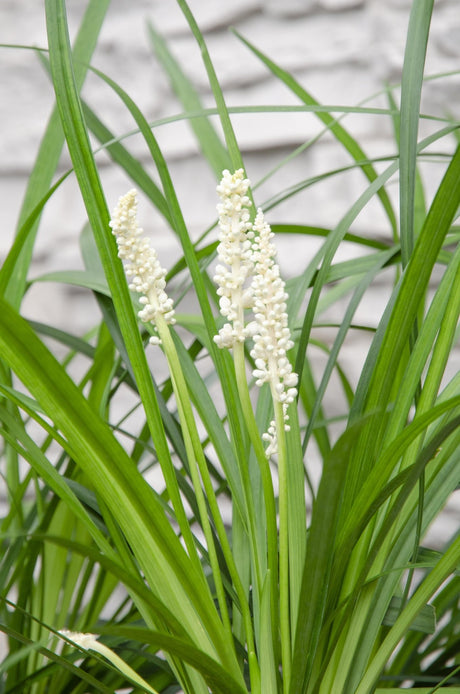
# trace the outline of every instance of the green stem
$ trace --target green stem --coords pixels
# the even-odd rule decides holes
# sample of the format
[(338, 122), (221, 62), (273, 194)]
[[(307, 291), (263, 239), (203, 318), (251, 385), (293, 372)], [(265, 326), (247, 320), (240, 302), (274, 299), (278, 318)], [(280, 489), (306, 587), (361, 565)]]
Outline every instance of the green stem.
[[(16, 513), (11, 516), (11, 529), (23, 527), (24, 521), (20, 490), (21, 490), (19, 466), (18, 456), (14, 449), (5, 443), (4, 453), (6, 470), (6, 486), (9, 499), (10, 507), (15, 509)], [(2, 362), (0, 362), (1, 383), (7, 385), (11, 385), (11, 374)], [(7, 401), (6, 408), (14, 415), (14, 406), (11, 402)], [(40, 494), (37, 494), (37, 499), (40, 499)]]
[[(278, 547), (276, 517), (276, 506), (271, 473), (269, 464), (254, 415), (247, 382), (244, 353), (244, 347), (242, 343), (237, 343), (233, 349), (238, 392), (247, 428), (260, 470), (264, 495), (266, 514), (268, 566), (271, 578), (271, 599), (272, 619), (274, 620), (277, 611), (276, 578), (278, 574)], [(273, 621), (271, 626), (275, 627), (275, 622)], [(274, 635), (277, 630), (273, 629)]]
[(291, 645), (290, 622), (289, 579), (289, 539), (288, 516), (287, 452), (283, 406), (276, 398), (272, 391), (274, 408), (277, 440), (279, 495), (279, 575), (281, 647), (283, 671), (283, 690), (286, 694), (289, 690), (291, 670)]
[[(225, 560), (238, 596), (245, 627), (251, 680), (254, 684), (253, 691), (257, 693), (257, 683), (261, 680), (256, 656), (251, 616), (244, 589), (236, 567), (207, 466), (196, 424), (186, 383), (175, 346), (164, 318), (160, 314), (156, 320), (156, 326), (161, 339), (168, 362), (174, 391), (176, 396), (193, 484), (207, 545), (223, 622), (229, 636), (229, 643), (233, 644), (233, 637), (216, 550), (207, 511), (208, 503)], [(206, 496), (204, 495), (200, 480), (200, 475)]]
[[(216, 588), (222, 619), (229, 634), (231, 634), (231, 627), (219, 565), (207, 509), (206, 501), (201, 484), (198, 467), (200, 467), (199, 458), (203, 455), (201, 443), (197, 434), (195, 421), (190, 405), (190, 399), (178, 356), (166, 322), (162, 315), (158, 315), (156, 319), (156, 325), (169, 366), (173, 388), (177, 402), (187, 456), (189, 463), (191, 476), (203, 529), (205, 536)], [(198, 439), (198, 446), (196, 441), (195, 432)]]
[[(179, 393), (183, 386), (177, 383), (175, 375), (171, 375), (174, 391), (176, 395), (187, 456), (189, 463), (191, 476), (208, 551), (210, 563), (214, 579), (218, 602), (223, 623), (229, 637), (233, 642), (232, 630), (220, 568), (210, 521), (208, 515), (206, 500), (201, 484), (199, 468), (203, 467), (198, 462), (197, 446), (194, 438), (193, 425), (191, 426), (190, 416), (185, 407), (183, 397)], [(215, 518), (216, 508), (212, 509), (213, 504), (208, 502)]]

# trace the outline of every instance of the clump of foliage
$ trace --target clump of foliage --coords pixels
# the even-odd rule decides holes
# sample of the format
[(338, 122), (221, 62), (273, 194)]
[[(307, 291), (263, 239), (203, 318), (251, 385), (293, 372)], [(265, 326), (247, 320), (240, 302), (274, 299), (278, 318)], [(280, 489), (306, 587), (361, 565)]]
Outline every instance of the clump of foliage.
[[(265, 203), (254, 198), (228, 109), (202, 35), (185, 1), (178, 1), (201, 51), (217, 107), (207, 111), (158, 32), (150, 25), (149, 36), (176, 90), (191, 126), (218, 184), (218, 221), (195, 242), (189, 234), (168, 165), (155, 136), (155, 128), (115, 80), (91, 68), (115, 93), (132, 117), (157, 170), (154, 178), (79, 96), (108, 2), (90, 1), (73, 52), (69, 42), (64, 0), (45, 0), (49, 50), (40, 57), (50, 68), (57, 106), (47, 128), (20, 215), (17, 234), (0, 271), (0, 425), (8, 510), (1, 520), (0, 625), (10, 647), (0, 666), (0, 692), (62, 693), (132, 691), (197, 694), (371, 694), (411, 686), (417, 692), (460, 691), (458, 640), (460, 536), (456, 533), (437, 551), (422, 544), (427, 530), (457, 488), (460, 450), (460, 382), (458, 373), (447, 379), (458, 337), (460, 254), (456, 221), (460, 198), (460, 150), (454, 148), (458, 122), (434, 119), (434, 133), (417, 141), (423, 71), (433, 1), (414, 2), (409, 25), (399, 107), (390, 89), (387, 109), (364, 109), (395, 124), (395, 152), (380, 171), (341, 121), (350, 108), (341, 114), (320, 106), (294, 77), (240, 36), (250, 51), (297, 96), (306, 113), (314, 113), (350, 156), (350, 170), (360, 169), (367, 185), (333, 229), (269, 222), (272, 208), (310, 186), (321, 185), (335, 170), (299, 182)], [(29, 271), (42, 210), (70, 173), (76, 178), (88, 218), (80, 240), (85, 269), (39, 277), (92, 291), (100, 312), (100, 323), (85, 337), (23, 318), (21, 303), (30, 286)], [(138, 224), (136, 192), (123, 194), (111, 216), (88, 135), (94, 135), (116, 163), (151, 202), (181, 243), (182, 258), (167, 272)], [(283, 234), (322, 241), (299, 274), (285, 282), (276, 260), (276, 242)], [(382, 273), (392, 269), (395, 283), (377, 328), (353, 322), (358, 307)], [(373, 333), (357, 385), (348, 377), (340, 357), (347, 338), (358, 329)], [(442, 141), (444, 174), (427, 210), (418, 162)], [(377, 197), (386, 216), (387, 241), (349, 232), (356, 217)], [(326, 307), (347, 303), (330, 344), (314, 336)], [(345, 408), (339, 423), (329, 414), (324, 398), (335, 374), (343, 387)], [(135, 401), (136, 424), (128, 429), (113, 413), (123, 387)], [(74, 168), (51, 185), (65, 140)], [(341, 263), (334, 259), (343, 242), (354, 244), (356, 257)], [(313, 446), (322, 460), (319, 485), (311, 482)], [(327, 357), (320, 374), (312, 365), (311, 350), (319, 347)], [(399, 192), (399, 216), (386, 189), (396, 178)], [(192, 292), (198, 312), (181, 312), (181, 299)], [(164, 354), (169, 375), (160, 379), (155, 364)], [(85, 366), (79, 383), (68, 374), (75, 362)], [(68, 350), (63, 360), (54, 354), (48, 338)], [(245, 110), (261, 120), (270, 107)], [(220, 117), (222, 141), (209, 116)]]

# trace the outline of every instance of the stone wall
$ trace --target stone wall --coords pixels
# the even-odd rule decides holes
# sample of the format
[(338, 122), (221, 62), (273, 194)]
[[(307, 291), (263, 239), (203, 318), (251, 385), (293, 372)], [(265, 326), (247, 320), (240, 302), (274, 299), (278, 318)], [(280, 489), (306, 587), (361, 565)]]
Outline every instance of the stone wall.
[[(359, 103), (384, 108), (389, 104), (383, 86), (397, 84), (401, 76), (410, 0), (194, 0), (189, 3), (202, 30), (229, 106), (262, 105), (299, 105), (299, 101), (228, 28), (232, 26), (287, 71), (321, 103), (352, 106)], [(112, 0), (92, 64), (120, 82), (152, 122), (178, 113), (182, 110), (151, 48), (146, 22), (152, 22), (198, 90), (205, 106), (213, 106), (212, 96), (196, 43), (174, 0)], [(53, 94), (49, 79), (34, 52), (18, 48), (1, 48), (0, 128), (0, 261), (4, 258), (11, 241), (26, 184), (53, 102)], [(236, 115), (233, 120), (248, 172), (254, 183), (273, 170), (273, 174), (256, 190), (258, 204), (293, 183), (351, 162), (313, 114), (291, 113)], [(197, 150), (196, 142), (187, 123), (178, 121), (155, 129), (169, 164), (189, 228), (196, 237), (215, 219), (215, 178)], [(81, 267), (78, 251), (78, 237), (86, 217), (72, 176), (54, 196), (43, 217), (32, 273), (33, 278), (52, 270)], [(293, 222), (334, 226), (365, 187), (364, 177), (355, 171), (314, 186), (270, 212), (270, 222)], [(95, 306), (85, 293), (48, 284), (34, 286), (24, 303), (25, 314), (80, 333), (90, 327), (97, 315)], [(432, 75), (459, 69), (460, 56), (460, 14), (457, 0), (436, 1), (425, 73)], [(0, 7), (0, 42), (46, 47), (44, 3), (33, 0), (2, 0)], [(391, 122), (379, 115), (347, 115), (342, 122), (357, 138), (369, 156), (386, 156), (396, 152)], [(131, 117), (101, 80), (90, 74), (84, 89), (84, 98), (117, 136), (134, 128)], [(460, 79), (456, 76), (425, 83), (422, 110), (436, 116), (460, 115)], [(151, 233), (164, 265), (170, 265), (180, 252), (177, 243), (155, 214), (146, 207), (140, 209), (144, 228)], [(97, 158), (110, 207), (131, 184), (102, 153)], [(378, 203), (373, 203), (356, 221), (355, 229), (375, 237), (388, 237), (391, 231)], [(302, 269), (315, 244), (298, 243), (293, 254), (292, 241), (280, 247), (280, 263), (287, 276)], [(359, 319), (375, 325), (389, 288), (383, 284), (375, 288), (361, 308)], [(362, 335), (350, 341), (344, 353), (344, 365), (357, 372), (367, 346)], [(81, 0), (67, 1), (71, 32), (75, 33), (87, 3)], [(432, 163), (424, 169), (428, 200), (435, 188), (443, 167)], [(125, 142), (153, 172), (148, 153), (141, 139), (136, 135)], [(311, 146), (275, 173), (275, 170), (295, 149), (311, 141)], [(424, 120), (420, 133), (432, 132), (434, 123)], [(70, 164), (65, 152), (60, 166), (63, 172)], [(390, 193), (395, 194), (396, 186), (389, 185)], [(344, 247), (342, 257), (350, 250)]]
[[(399, 83), (410, 4), (409, 0), (234, 0), (231, 4), (214, 0), (194, 0), (190, 4), (204, 35), (229, 106), (300, 104), (298, 100), (228, 28), (232, 27), (289, 72), (322, 104), (388, 106), (382, 86)], [(174, 0), (112, 0), (92, 63), (120, 82), (152, 122), (182, 111), (153, 52), (146, 25), (149, 20), (160, 32), (198, 90), (206, 107), (214, 104), (197, 45)], [(0, 259), (5, 254), (12, 237), (24, 189), (53, 102), (52, 87), (34, 51), (2, 48), (2, 79), (0, 83), (0, 155), (1, 219)], [(328, 134), (319, 137), (323, 126), (313, 114), (297, 113), (234, 115), (233, 122), (251, 179), (256, 182), (276, 167), (297, 147), (318, 139), (304, 153), (267, 180), (257, 193), (259, 203), (294, 182), (351, 162)], [(171, 168), (189, 226), (196, 235), (214, 218), (214, 176), (198, 155), (196, 141), (186, 122), (158, 127), (156, 132)], [(36, 275), (45, 270), (75, 266), (76, 239), (85, 217), (73, 179), (58, 191), (45, 213), (38, 241), (35, 268)], [(306, 221), (327, 226), (335, 225), (364, 186), (364, 178), (357, 173), (332, 178), (329, 184), (317, 185), (272, 212), (271, 221)], [(460, 56), (460, 16), (456, 0), (439, 0), (435, 9), (426, 70), (428, 75), (457, 69)], [(27, 0), (3, 0), (0, 6), (1, 42), (47, 46), (43, 3)], [(342, 123), (357, 137), (369, 156), (391, 154), (396, 150), (390, 119), (366, 114), (348, 114)], [(117, 136), (134, 128), (131, 117), (106, 86), (90, 74), (83, 92), (85, 99)], [(423, 112), (441, 116), (460, 111), (459, 77), (426, 82), (423, 97)], [(103, 154), (98, 157), (110, 206), (128, 185)], [(387, 221), (376, 204), (357, 220), (357, 227), (375, 235), (389, 234)], [(153, 215), (144, 220), (165, 248), (167, 262), (174, 251), (162, 225)], [(71, 30), (74, 34), (87, 3), (79, 0), (67, 2)], [(140, 137), (131, 137), (126, 143), (148, 165), (150, 157)], [(433, 165), (426, 180), (429, 191), (435, 186), (440, 174)], [(69, 318), (64, 305), (56, 307), (56, 318)], [(75, 319), (80, 327), (84, 322), (76, 308)], [(428, 131), (433, 126), (427, 120), (420, 129)], [(69, 165), (68, 157), (63, 155), (62, 170)]]

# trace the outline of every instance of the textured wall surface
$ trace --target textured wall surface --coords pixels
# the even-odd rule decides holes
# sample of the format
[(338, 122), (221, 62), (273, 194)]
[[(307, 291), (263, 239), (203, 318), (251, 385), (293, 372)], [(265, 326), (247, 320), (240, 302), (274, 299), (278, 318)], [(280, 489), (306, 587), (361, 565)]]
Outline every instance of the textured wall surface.
[[(228, 28), (232, 27), (292, 74), (320, 103), (353, 106), (376, 95), (367, 105), (385, 107), (389, 104), (381, 88), (400, 81), (410, 6), (409, 0), (194, 0), (189, 3), (204, 34), (229, 106), (299, 104), (298, 99), (258, 60)], [(147, 29), (147, 20), (160, 32), (209, 107), (214, 105), (199, 51), (175, 0), (112, 0), (92, 64), (121, 83), (151, 122), (182, 111), (152, 50)], [(13, 236), (26, 182), (53, 104), (52, 86), (34, 51), (0, 48), (0, 229), (0, 261), (4, 257)], [(235, 115), (234, 123), (249, 175), (254, 183), (274, 169), (297, 147), (315, 139), (315, 143), (264, 182), (256, 192), (259, 204), (294, 182), (351, 162), (328, 134), (318, 139), (322, 126), (313, 114), (298, 113)], [(197, 151), (196, 143), (186, 122), (178, 122), (155, 129), (170, 166), (187, 222), (195, 237), (215, 219), (215, 178)], [(43, 217), (31, 277), (53, 270), (82, 267), (78, 252), (78, 237), (86, 217), (72, 176), (55, 195)], [(335, 177), (327, 184), (315, 186), (270, 212), (269, 220), (335, 226), (366, 185), (359, 172)], [(46, 282), (33, 288), (24, 305), (25, 314), (80, 333), (91, 326), (98, 313), (90, 298), (80, 290), (56, 290), (56, 286)], [(436, 0), (425, 73), (432, 75), (460, 68), (460, 13), (458, 0)], [(46, 47), (44, 3), (34, 0), (0, 0), (0, 42)], [(390, 121), (378, 115), (348, 115), (343, 121), (370, 156), (384, 156), (396, 151)], [(84, 98), (117, 136), (134, 128), (131, 117), (105, 85), (91, 74), (83, 90)], [(460, 79), (456, 76), (425, 83), (421, 110), (437, 116), (460, 113)], [(160, 219), (146, 207), (141, 213), (143, 226), (153, 237), (163, 263), (168, 266), (181, 252)], [(97, 157), (110, 206), (130, 185), (103, 153)], [(389, 237), (388, 222), (375, 202), (355, 222), (355, 229), (374, 237)], [(304, 266), (314, 245), (297, 242), (294, 254), (291, 240), (280, 247), (280, 262), (287, 277)], [(359, 320), (375, 325), (389, 289), (383, 284), (376, 287), (360, 309)], [(349, 342), (344, 352), (344, 366), (357, 370), (367, 346), (362, 335)], [(71, 29), (74, 36), (87, 3), (80, 0), (67, 1)], [(432, 164), (424, 172), (428, 198), (436, 186), (443, 168)], [(130, 137), (128, 147), (150, 167), (148, 153), (139, 137)], [(68, 169), (70, 159), (63, 153), (60, 171)], [(453, 509), (444, 521), (455, 524), (458, 520)], [(421, 134), (434, 129), (428, 120), (421, 125)], [(448, 529), (445, 525), (437, 531), (440, 539)]]

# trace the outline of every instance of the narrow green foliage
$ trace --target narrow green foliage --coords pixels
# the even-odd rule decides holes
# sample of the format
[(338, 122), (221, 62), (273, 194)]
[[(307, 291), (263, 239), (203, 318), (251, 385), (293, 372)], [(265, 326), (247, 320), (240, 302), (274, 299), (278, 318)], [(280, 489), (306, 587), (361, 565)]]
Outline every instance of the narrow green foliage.
[(401, 87), (401, 107), (399, 140), (400, 152), (400, 233), (403, 267), (408, 263), (414, 245), (415, 229), (414, 225), (415, 209), (416, 165), (419, 114), (424, 65), (434, 0), (425, 0), (413, 6), (409, 23)]
[[(157, 58), (168, 75), (175, 93), (180, 99), (184, 107), (185, 112), (198, 112), (203, 110), (200, 99), (196, 91), (169, 50), (166, 42), (150, 22), (148, 26), (149, 36)], [(210, 121), (203, 118), (195, 118), (190, 120), (190, 125), (199, 143), (204, 156), (208, 161), (217, 179), (223, 170), (231, 166), (228, 155)]]
[[(236, 32), (235, 32), (242, 42), (281, 80), (306, 104), (312, 106), (318, 105), (318, 103), (311, 94), (306, 91), (293, 77), (260, 51), (251, 43)], [(338, 123), (330, 113), (323, 113), (319, 111), (318, 118), (324, 123), (334, 136), (357, 162), (361, 161), (366, 162), (367, 158), (364, 152), (357, 141), (347, 132), (343, 126)], [(396, 228), (396, 221), (390, 200), (385, 190), (380, 190), (378, 193), (388, 217), (394, 232)], [(377, 174), (372, 164), (368, 163), (363, 163), (362, 168), (363, 172), (371, 183), (377, 178)]]
[[(7, 647), (0, 657), (1, 694), (79, 694), (117, 691), (198, 694), (359, 694), (460, 692), (459, 640), (460, 536), (458, 526), (435, 547), (426, 534), (458, 492), (460, 455), (460, 376), (458, 370), (460, 267), (457, 218), (460, 207), (459, 122), (419, 113), (434, 0), (412, 3), (401, 84), (384, 88), (388, 108), (323, 105), (290, 73), (237, 33), (228, 35), (300, 101), (300, 105), (229, 106), (203, 32), (185, 0), (176, 0), (200, 53), (214, 106), (207, 108), (158, 26), (147, 23), (147, 40), (183, 111), (152, 122), (114, 75), (89, 65), (109, 3), (90, 0), (71, 49), (65, 0), (45, 0), (49, 52), (40, 51), (40, 62), (52, 81), (56, 103), (30, 175), (13, 242), (0, 269), (0, 419), (2, 502), (0, 525), (0, 629)], [(217, 217), (191, 232), (158, 128), (187, 120), (205, 164), (219, 181)], [(265, 128), (265, 115), (274, 112), (289, 120), (292, 113), (316, 114), (319, 134), (286, 154), (250, 186), (232, 117), (237, 112)], [(63, 182), (74, 187), (85, 208), (79, 248), (83, 263), (79, 268), (30, 274), (36, 238), (50, 200), (61, 195)], [(46, 283), (91, 297), (98, 316), (85, 336), (22, 314), (23, 297)], [(152, 205), (180, 254), (166, 271), (137, 223), (137, 192), (121, 190), (112, 219), (91, 137), (106, 151), (111, 163), (142, 192), (142, 219), (148, 216), (144, 201)], [(259, 201), (262, 185), (325, 135), (351, 159), (303, 175)], [(340, 216), (317, 226), (300, 196), (327, 188), (337, 176), (346, 177), (361, 171), (361, 186)], [(116, 135), (95, 108), (79, 95), (89, 69), (133, 122), (133, 130)], [(369, 157), (345, 121), (352, 114), (390, 124), (396, 141), (393, 153)], [(377, 200), (384, 213), (381, 235), (355, 229), (355, 221)], [(276, 246), (295, 254), (297, 271), (285, 279), (276, 259)], [(433, 196), (422, 184), (433, 163), (444, 168)], [(63, 145), (70, 155), (73, 168), (54, 180)], [(301, 218), (282, 217), (290, 201), (300, 201)], [(419, 119), (430, 119), (430, 135), (418, 141)], [(381, 310), (361, 311), (386, 291)], [(135, 132), (141, 153), (130, 151), (129, 136)], [(391, 196), (397, 187), (399, 223)]]

